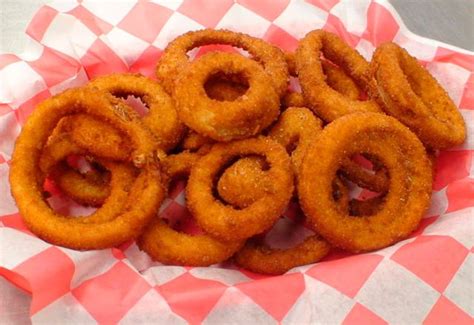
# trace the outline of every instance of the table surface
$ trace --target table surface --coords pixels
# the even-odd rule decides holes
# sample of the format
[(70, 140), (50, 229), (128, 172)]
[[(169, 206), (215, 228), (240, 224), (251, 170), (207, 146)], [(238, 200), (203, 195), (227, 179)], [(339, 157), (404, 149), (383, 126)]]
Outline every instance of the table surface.
[[(409, 30), (422, 36), (434, 39), (469, 50), (474, 52), (474, 0), (389, 0), (398, 12)], [(25, 29), (34, 14), (47, 0), (0, 0), (0, 53), (12, 53), (17, 54), (21, 53), (26, 43)], [(13, 319), (17, 320), (17, 324), (29, 324), (30, 322), (28, 314), (30, 299), (27, 295), (0, 277), (0, 291), (8, 299), (0, 299), (0, 309), (2, 313), (2, 323), (11, 323)]]

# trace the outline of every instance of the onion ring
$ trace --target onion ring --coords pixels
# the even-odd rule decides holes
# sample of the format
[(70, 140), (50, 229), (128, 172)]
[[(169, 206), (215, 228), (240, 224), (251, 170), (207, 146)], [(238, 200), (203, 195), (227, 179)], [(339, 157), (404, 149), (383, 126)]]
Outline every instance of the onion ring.
[(324, 57), (337, 65), (363, 90), (369, 92), (370, 87), (375, 81), (370, 75), (368, 62), (355, 50), (350, 47), (334, 34), (321, 30), (315, 30), (310, 32), (301, 40), (297, 49), (295, 57), (299, 81), (302, 89), (302, 93), (306, 103), (314, 112), (326, 122), (330, 122), (344, 115), (354, 112), (380, 112), (380, 108), (374, 100), (369, 100), (363, 101), (351, 99), (330, 87), (327, 83), (321, 62), (320, 53), (324, 54)]
[(68, 117), (68, 122), (65, 126), (65, 131), (70, 133), (71, 140), (79, 147), (87, 150), (90, 154), (114, 160), (125, 161), (130, 157), (131, 149), (130, 143), (127, 138), (112, 126), (87, 114), (77, 114), (72, 117)]
[[(200, 134), (211, 138), (217, 141), (229, 141), (235, 139), (240, 139), (255, 135), (272, 123), (277, 117), (279, 113), (279, 97), (272, 87), (267, 87), (272, 81), (257, 62), (235, 54), (212, 52), (201, 57), (188, 66), (186, 70), (182, 71), (176, 82), (174, 94), (178, 115), (187, 126)], [(208, 78), (216, 73), (233, 74), (240, 74), (249, 82), (249, 88), (245, 95), (232, 102), (213, 100), (206, 95), (203, 86)]]
[(143, 122), (153, 133), (157, 139), (159, 147), (164, 151), (168, 151), (174, 148), (180, 141), (184, 133), (184, 126), (179, 120), (172, 99), (164, 90), (159, 83), (140, 74), (122, 73), (124, 74), (112, 74), (96, 78), (89, 83), (87, 87), (93, 87), (111, 94), (117, 97), (125, 98), (129, 95), (138, 96), (148, 108), (148, 113), (142, 118)]
[(217, 183), (217, 191), (219, 195), (226, 203), (239, 208), (243, 208), (247, 207), (265, 195), (267, 188), (271, 187), (271, 180), (263, 169), (265, 169), (265, 161), (259, 157), (245, 157), (240, 159), (224, 171)]
[(182, 141), (181, 146), (183, 150), (188, 150), (192, 152), (207, 153), (215, 142), (215, 141), (191, 130), (188, 130), (187, 134)]
[[(327, 84), (332, 88), (350, 99), (357, 100), (360, 95), (360, 91), (357, 85), (342, 69), (326, 60), (322, 60), (321, 63), (324, 75), (325, 75)], [(302, 94), (298, 92), (289, 90), (282, 99), (283, 107), (305, 107), (306, 105)], [(298, 77), (295, 60), (295, 54), (291, 52), (285, 53), (290, 75), (294, 77)]]
[(375, 163), (374, 173), (371, 173), (355, 162), (351, 158), (347, 158), (342, 162), (341, 169), (341, 174), (346, 178), (360, 187), (365, 188), (371, 191), (376, 192), (386, 192), (388, 189), (390, 180), (386, 169), (383, 168), (383, 166), (379, 166)]
[[(234, 257), (235, 262), (240, 266), (253, 272), (276, 275), (285, 273), (292, 268), (303, 265), (314, 263), (326, 256), (330, 250), (330, 245), (323, 239), (319, 235), (315, 234), (306, 238), (300, 243), (290, 248), (284, 249), (275, 249), (266, 244), (263, 238), (255, 237), (247, 241), (245, 245)], [(336, 177), (333, 183), (333, 198), (338, 204), (341, 211), (347, 211), (349, 194), (347, 188), (339, 177)]]
[(372, 86), (373, 92), (378, 94), (377, 98), (387, 114), (394, 116), (416, 133), (423, 143), (432, 149), (443, 149), (455, 146), (463, 143), (466, 137), (466, 129), (464, 121), (457, 108), (447, 93), (430, 73), (418, 63), (416, 59), (408, 54), (406, 50), (393, 43), (386, 43), (379, 46), (374, 53), (371, 65), (371, 71), (378, 84)]
[(75, 201), (83, 205), (96, 206), (102, 206), (106, 200), (110, 195), (110, 176), (106, 177), (107, 174), (92, 170), (85, 173), (80, 173), (64, 163), (58, 163), (55, 167), (51, 175), (56, 185), (60, 188), (62, 192)]
[(204, 29), (206, 30), (194, 31), (186, 33), (178, 37), (168, 44), (157, 65), (156, 74), (159, 80), (169, 94), (173, 92), (175, 79), (181, 71), (187, 69), (187, 65), (190, 64), (187, 52), (197, 47), (213, 44), (225, 44), (244, 49), (250, 53), (255, 60), (262, 64), (271, 81), (269, 84), (273, 84), (280, 97), (286, 92), (289, 77), (284, 55), (280, 49), (262, 40), (245, 34), (224, 30), (218, 30)]
[(385, 195), (380, 195), (369, 199), (361, 200), (353, 199), (349, 201), (349, 212), (351, 216), (371, 216), (378, 212), (382, 208), (384, 199), (385, 199)]
[[(233, 240), (244, 239), (264, 231), (270, 227), (284, 211), (293, 193), (293, 176), (290, 159), (283, 147), (274, 141), (263, 137), (225, 143), (219, 143), (214, 145), (209, 153), (202, 157), (192, 169), (186, 190), (188, 207), (200, 227), (211, 235), (224, 240)], [(216, 199), (213, 193), (214, 179), (225, 164), (231, 162), (233, 158), (251, 155), (264, 156), (269, 168), (267, 172), (272, 182), (272, 188), (267, 189), (266, 195), (245, 208), (240, 210), (223, 204)]]
[[(258, 157), (246, 157), (239, 160), (225, 170), (217, 184), (217, 191), (220, 197), (226, 202), (234, 206), (241, 208), (246, 207), (265, 195), (267, 189), (272, 180), (268, 178), (268, 173), (263, 170), (265, 166), (265, 161)], [(291, 157), (294, 173), (297, 176), (302, 159), (307, 148), (315, 139), (322, 128), (322, 123), (311, 111), (306, 108), (300, 107), (291, 107), (284, 111), (280, 116), (279, 120), (274, 125), (268, 133), (268, 136), (282, 145), (287, 151)]]
[[(87, 205), (98, 206), (103, 204), (111, 193), (109, 185), (110, 178), (98, 176), (95, 181), (88, 174), (84, 175), (70, 167), (64, 162), (69, 155), (83, 155), (90, 154), (89, 151), (79, 146), (73, 141), (72, 136), (75, 132), (76, 128), (80, 128), (79, 133), (84, 133), (86, 127), (96, 127), (99, 132), (108, 133), (105, 137), (108, 141), (101, 142), (98, 146), (86, 147), (92, 150), (99, 148), (115, 158), (126, 159), (126, 150), (116, 150), (114, 143), (111, 139), (118, 138), (123, 145), (121, 149), (127, 148), (129, 144), (123, 141), (123, 137), (119, 135), (116, 129), (88, 115), (82, 114), (75, 114), (61, 119), (53, 131), (42, 151), (39, 161), (39, 168), (42, 173), (42, 182), (47, 175), (50, 175), (57, 185), (65, 194), (78, 203)], [(113, 215), (120, 211), (122, 205), (113, 205), (113, 201), (121, 202), (127, 197), (113, 195), (108, 202), (115, 207), (110, 213), (101, 212), (102, 215)], [(130, 182), (127, 182), (126, 177), (120, 177), (113, 182), (117, 189), (130, 187)], [(103, 219), (103, 217), (95, 217), (94, 214), (83, 219), (90, 221), (97, 219)], [(118, 168), (113, 164), (108, 163), (113, 170)], [(104, 143), (113, 146), (108, 150)], [(108, 209), (103, 209), (100, 211), (108, 211)], [(131, 148), (127, 152), (130, 154)]]
[(253, 272), (275, 275), (283, 274), (292, 268), (317, 262), (328, 254), (330, 250), (330, 245), (317, 235), (307, 237), (304, 241), (289, 249), (277, 249), (271, 248), (267, 245), (256, 239), (249, 240), (241, 250), (237, 252), (234, 258), (235, 262), (240, 266)]
[(297, 176), (304, 155), (309, 145), (313, 143), (322, 129), (322, 121), (315, 116), (309, 109), (302, 107), (291, 107), (282, 113), (279, 119), (272, 127), (268, 134), (270, 138), (276, 141), (286, 148), (287, 152), (291, 155), (292, 162), (295, 174)]
[[(303, 161), (298, 188), (300, 203), (311, 226), (314, 229), (333, 245), (354, 252), (368, 251), (385, 247), (407, 237), (418, 225), (429, 204), (431, 192), (432, 180), (431, 165), (422, 144), (414, 134), (394, 118), (377, 113), (355, 113), (340, 118), (328, 125), (320, 134), (317, 141), (308, 150)], [(390, 183), (388, 192), (379, 211), (372, 216), (352, 218), (348, 212), (341, 212), (332, 196), (332, 183), (343, 158), (351, 156), (355, 154), (369, 154), (377, 157), (390, 173)]]
[[(46, 100), (37, 106), (26, 122), (15, 144), (10, 172), (11, 190), (24, 221), (31, 231), (50, 243), (76, 249), (95, 249), (115, 246), (138, 236), (156, 212), (164, 196), (160, 174), (156, 164), (156, 148), (148, 132), (126, 105), (112, 96), (92, 89), (71, 89)], [(38, 164), (42, 150), (49, 136), (61, 118), (76, 113), (87, 113), (110, 123), (129, 137), (133, 144), (133, 150), (129, 160), (141, 167), (140, 172), (130, 189), (130, 194), (125, 202), (123, 211), (114, 219), (104, 223), (85, 223), (79, 219), (69, 218), (56, 214), (44, 200), (40, 178), (36, 177), (40, 172)]]
[[(242, 240), (225, 242), (214, 238), (206, 234), (196, 235), (190, 235), (175, 230), (160, 218), (156, 218), (154, 221), (137, 240), (138, 246), (155, 260), (165, 264), (192, 266), (207, 266), (221, 262), (232, 256), (244, 243)], [(168, 156), (163, 162), (164, 169), (167, 173), (167, 177), (171, 180), (179, 176), (187, 176), (190, 172), (192, 167), (199, 157), (199, 155), (185, 152), (176, 155)]]

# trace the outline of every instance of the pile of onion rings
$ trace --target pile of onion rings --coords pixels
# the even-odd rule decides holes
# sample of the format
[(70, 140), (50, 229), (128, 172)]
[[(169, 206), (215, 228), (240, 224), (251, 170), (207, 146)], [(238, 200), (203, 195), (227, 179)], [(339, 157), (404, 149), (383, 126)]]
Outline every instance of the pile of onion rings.
[[(39, 104), (25, 124), (15, 144), (10, 173), (11, 190), (26, 225), (37, 236), (53, 244), (80, 250), (110, 248), (135, 239), (139, 247), (153, 259), (165, 264), (192, 266), (207, 266), (233, 259), (238, 266), (257, 273), (282, 274), (297, 266), (319, 262), (334, 247), (351, 252), (366, 252), (392, 245), (415, 231), (429, 204), (437, 151), (464, 143), (466, 132), (463, 118), (444, 89), (407, 51), (392, 43), (379, 45), (370, 63), (336, 35), (322, 30), (311, 31), (301, 40), (295, 53), (286, 53), (265, 41), (238, 32), (205, 29), (181, 35), (169, 44), (157, 64), (156, 81), (138, 74), (114, 74), (98, 77), (82, 87), (65, 91)], [(267, 238), (281, 227), (289, 206), (299, 211), (293, 223), (303, 230), (287, 247), (273, 247)], [(176, 181), (181, 178), (188, 179), (185, 188), (187, 221), (177, 221), (162, 202), (168, 197), (173, 200)], [(48, 197), (58, 194), (95, 209), (90, 215), (77, 215), (56, 211)], [(208, 45), (225, 45), (250, 55), (213, 51), (192, 60), (187, 54), (189, 50)], [(129, 96), (137, 97), (145, 107), (145, 113), (134, 110)], [(178, 226), (189, 221), (197, 233), (187, 233)]]

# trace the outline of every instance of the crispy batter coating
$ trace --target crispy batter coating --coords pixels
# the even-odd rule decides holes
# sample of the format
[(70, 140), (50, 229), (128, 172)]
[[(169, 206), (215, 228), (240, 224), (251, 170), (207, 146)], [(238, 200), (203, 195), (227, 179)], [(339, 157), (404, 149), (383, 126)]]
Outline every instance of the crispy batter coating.
[[(217, 190), (221, 198), (226, 202), (237, 207), (244, 207), (248, 206), (263, 196), (267, 187), (269, 182), (271, 182), (265, 169), (265, 161), (258, 157), (247, 157), (239, 160), (225, 170), (217, 183)], [(297, 176), (302, 159), (307, 148), (314, 140), (322, 128), (322, 123), (311, 111), (306, 108), (300, 107), (291, 107), (284, 111), (280, 116), (279, 120), (274, 125), (268, 133), (269, 137), (284, 146), (291, 157), (294, 173)]]
[[(186, 70), (181, 73), (175, 84), (174, 97), (179, 117), (190, 128), (200, 134), (218, 141), (227, 141), (245, 138), (256, 135), (268, 126), (279, 116), (279, 98), (273, 87), (269, 87), (271, 80), (260, 65), (254, 61), (236, 54), (212, 52), (201, 57), (188, 66)], [(204, 85), (209, 76), (220, 73), (231, 75), (240, 75), (248, 81), (249, 87), (245, 95), (234, 101), (219, 101), (209, 98), (204, 91)]]
[(291, 157), (295, 175), (298, 175), (302, 159), (307, 149), (316, 139), (316, 138), (322, 129), (322, 121), (313, 114), (309, 109), (302, 107), (291, 107), (282, 113), (279, 119), (272, 127), (268, 134), (269, 137), (284, 146)]
[(140, 74), (123, 73), (121, 74), (112, 74), (98, 77), (90, 82), (87, 86), (108, 92), (114, 96), (126, 99), (130, 95), (140, 98), (143, 103), (147, 106), (148, 110), (147, 114), (142, 119), (144, 124), (150, 129), (157, 140), (159, 146), (162, 150), (167, 151), (171, 150), (180, 142), (185, 130), (184, 126), (179, 119), (172, 99), (165, 91), (159, 83)]
[(386, 43), (379, 46), (374, 53), (371, 65), (371, 72), (378, 83), (372, 85), (372, 91), (387, 114), (395, 117), (412, 130), (421, 140), (427, 146), (434, 149), (443, 149), (455, 146), (463, 143), (466, 137), (466, 128), (462, 116), (448, 94), (430, 73), (413, 57), (409, 55), (407, 51), (394, 43)]
[(369, 190), (375, 192), (386, 192), (389, 187), (390, 180), (388, 175), (387, 170), (378, 164), (373, 164), (375, 168), (373, 169), (374, 173), (371, 173), (360, 165), (348, 157), (342, 163), (340, 173), (346, 178), (361, 187)]
[(188, 129), (187, 133), (183, 140), (181, 144), (181, 146), (183, 150), (188, 150), (194, 152), (207, 153), (210, 148), (215, 142), (215, 141), (211, 139), (193, 131)]
[[(214, 145), (209, 153), (202, 157), (192, 169), (186, 190), (188, 207), (195, 218), (200, 227), (211, 235), (224, 240), (233, 240), (244, 239), (264, 231), (270, 227), (284, 211), (293, 193), (293, 174), (290, 159), (284, 148), (276, 142), (268, 138), (260, 137), (225, 143), (219, 143)], [(266, 195), (245, 208), (239, 209), (224, 204), (214, 196), (214, 180), (222, 169), (235, 158), (250, 155), (256, 155), (264, 157), (266, 162), (269, 166), (267, 173), (272, 182), (270, 187), (265, 189)]]
[(75, 201), (81, 204), (89, 206), (101, 206), (110, 195), (110, 173), (100, 172), (96, 170), (92, 170), (82, 173), (72, 168), (64, 162), (57, 164), (51, 174), (51, 176), (55, 183), (61, 190), (62, 192)]
[[(149, 133), (125, 104), (110, 95), (91, 89), (71, 89), (46, 100), (37, 106), (25, 124), (16, 142), (10, 172), (11, 190), (24, 221), (31, 231), (50, 243), (76, 249), (95, 249), (115, 246), (138, 236), (157, 210), (164, 197), (160, 174), (154, 162), (155, 146)], [(129, 137), (133, 145), (133, 151), (129, 159), (141, 167), (139, 175), (132, 184), (127, 198), (124, 203), (124, 208), (113, 220), (97, 223), (86, 223), (79, 218), (66, 218), (54, 212), (48, 205), (43, 196), (40, 172), (38, 163), (43, 149), (51, 133), (62, 117), (76, 113), (87, 113), (110, 123)]]
[(245, 157), (238, 160), (233, 164), (227, 168), (217, 182), (217, 191), (219, 195), (226, 203), (239, 208), (243, 208), (247, 207), (265, 195), (266, 189), (270, 187), (271, 179), (269, 179), (268, 174), (264, 169), (266, 164), (263, 158), (257, 157)]
[(354, 49), (353, 49), (336, 35), (322, 30), (315, 30), (310, 32), (301, 40), (297, 49), (295, 58), (299, 81), (302, 89), (302, 93), (306, 103), (317, 115), (327, 122), (330, 122), (344, 115), (354, 112), (380, 112), (381, 110), (377, 103), (371, 99), (362, 101), (357, 99), (352, 99), (345, 95), (334, 89), (328, 84), (326, 76), (323, 71), (321, 55), (322, 53), (325, 59), (329, 60), (339, 67), (364, 91), (368, 92), (370, 87), (368, 87), (376, 81), (370, 76), (369, 69), (369, 63)]
[(351, 216), (371, 216), (378, 212), (383, 206), (384, 201), (385, 197), (385, 194), (368, 199), (364, 200), (353, 199), (349, 201), (349, 212)]
[[(405, 238), (417, 227), (430, 202), (432, 180), (431, 165), (423, 145), (413, 133), (394, 118), (376, 113), (355, 113), (340, 118), (330, 124), (323, 130), (315, 143), (308, 150), (301, 167), (300, 181), (298, 185), (299, 201), (311, 226), (331, 244), (353, 252), (368, 251), (385, 247)], [(345, 158), (357, 154), (368, 154), (374, 156), (383, 164), (390, 174), (390, 185), (382, 207), (373, 215), (354, 218), (351, 214), (340, 210), (332, 195), (332, 184), (337, 172)]]
[[(327, 84), (332, 88), (350, 99), (357, 100), (360, 95), (360, 89), (351, 77), (346, 74), (344, 70), (326, 60), (322, 60), (321, 62), (324, 75), (325, 75)], [(288, 90), (282, 99), (282, 107), (306, 107), (305, 101), (302, 94), (299, 92)], [(295, 53), (291, 52), (287, 52), (285, 55), (287, 62), (290, 75), (294, 77), (298, 77), (295, 60)]]
[[(194, 235), (190, 235), (175, 230), (162, 219), (158, 217), (153, 222), (138, 239), (137, 243), (141, 249), (151, 256), (155, 260), (165, 264), (192, 266), (206, 266), (218, 263), (228, 259), (243, 245), (244, 241), (240, 240), (234, 241), (224, 241), (216, 239), (206, 234)], [(163, 168), (170, 180), (179, 177), (187, 176), (190, 172), (192, 167), (200, 156), (198, 154), (186, 152), (169, 156), (163, 161)]]
[(273, 84), (279, 96), (281, 96), (286, 92), (289, 78), (287, 66), (283, 52), (278, 48), (260, 39), (244, 34), (227, 30), (218, 30), (204, 29), (206, 30), (192, 31), (184, 34), (178, 37), (169, 43), (159, 61), (157, 66), (156, 73), (158, 79), (169, 93), (173, 92), (175, 81), (180, 72), (187, 69), (187, 65), (190, 64), (187, 52), (195, 48), (206, 45), (215, 44), (224, 44), (247, 50), (253, 58), (262, 65), (266, 73), (270, 78), (270, 84)]
[(347, 75), (343, 69), (333, 64), (326, 60), (323, 60), (321, 63), (323, 71), (326, 77), (326, 81), (329, 86), (343, 95), (352, 100), (358, 100), (360, 96), (360, 89), (352, 78), (348, 75)]
[(324, 240), (318, 236), (314, 235), (306, 238), (302, 242), (291, 248), (287, 249), (279, 249), (271, 248), (267, 245), (254, 239), (247, 241), (246, 245), (235, 255), (234, 260), (240, 266), (253, 272), (275, 275), (283, 274), (295, 267), (317, 262), (328, 254), (330, 250), (330, 245)]
[(129, 139), (112, 126), (98, 119), (86, 114), (78, 114), (66, 118), (65, 131), (69, 132), (71, 140), (79, 147), (85, 149), (93, 155), (99, 156), (105, 158), (122, 161), (127, 160), (130, 155), (132, 148)]
[[(125, 141), (126, 137), (120, 135), (117, 129), (86, 114), (74, 114), (61, 119), (49, 138), (40, 156), (39, 167), (42, 173), (42, 179), (49, 175), (64, 193), (76, 202), (86, 205), (97, 206), (103, 205), (111, 193), (110, 182), (110, 176), (108, 172), (101, 173), (96, 170), (92, 170), (84, 174), (67, 165), (65, 161), (69, 155), (89, 155), (104, 152), (106, 158), (126, 160), (131, 151), (130, 143)], [(78, 136), (87, 134), (91, 128), (103, 135), (104, 141), (98, 142), (97, 146), (91, 146), (89, 141), (79, 141), (80, 146), (75, 140)], [(130, 187), (131, 181), (118, 177), (122, 182), (113, 181), (117, 188)], [(115, 200), (122, 201), (127, 197), (122, 195), (122, 197), (113, 196), (108, 202)], [(98, 219), (94, 214), (87, 218), (88, 222)], [(110, 216), (121, 209), (117, 204)], [(120, 148), (116, 147), (117, 142), (112, 141), (117, 138), (119, 143), (123, 144)], [(107, 209), (102, 209), (101, 215), (107, 215)], [(110, 168), (117, 169), (114, 164), (109, 164)], [(107, 151), (107, 145), (111, 147)]]

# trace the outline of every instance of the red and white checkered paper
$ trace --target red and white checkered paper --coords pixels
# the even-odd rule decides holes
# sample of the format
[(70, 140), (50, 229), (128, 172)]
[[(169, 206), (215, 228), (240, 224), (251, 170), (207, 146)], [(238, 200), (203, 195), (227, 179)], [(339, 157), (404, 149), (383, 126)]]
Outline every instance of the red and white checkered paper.
[[(117, 1), (82, 0), (77, 2), (58, 1), (40, 9), (26, 30), (32, 41), (24, 55), (0, 55), (0, 275), (32, 295), (31, 318), (34, 323), (57, 323), (68, 320), (80, 323), (219, 323), (298, 324), (311, 323), (380, 324), (385, 323), (472, 324), (474, 311), (473, 257), (474, 233), (474, 53), (415, 35), (408, 31), (393, 8), (385, 1), (316, 0), (300, 1), (276, 0), (232, 0), (210, 1), (193, 0)], [(51, 245), (39, 239), (27, 230), (10, 195), (8, 172), (14, 142), (24, 122), (37, 103), (67, 88), (82, 85), (95, 76), (109, 73), (130, 71), (152, 76), (155, 65), (166, 44), (180, 33), (206, 27), (231, 29), (260, 37), (287, 50), (295, 50), (298, 40), (310, 30), (321, 28), (335, 32), (369, 59), (375, 47), (385, 41), (393, 40), (417, 57), (448, 91), (464, 116), (468, 129), (468, 139), (463, 145), (440, 154), (431, 207), (415, 235), (391, 247), (367, 254), (353, 255), (337, 252), (318, 264), (296, 268), (285, 275), (275, 277), (252, 274), (229, 265), (204, 268), (165, 266), (153, 262), (132, 243), (108, 250), (80, 252)], [(163, 210), (170, 215), (183, 213), (184, 197), (181, 189), (165, 202)]]

